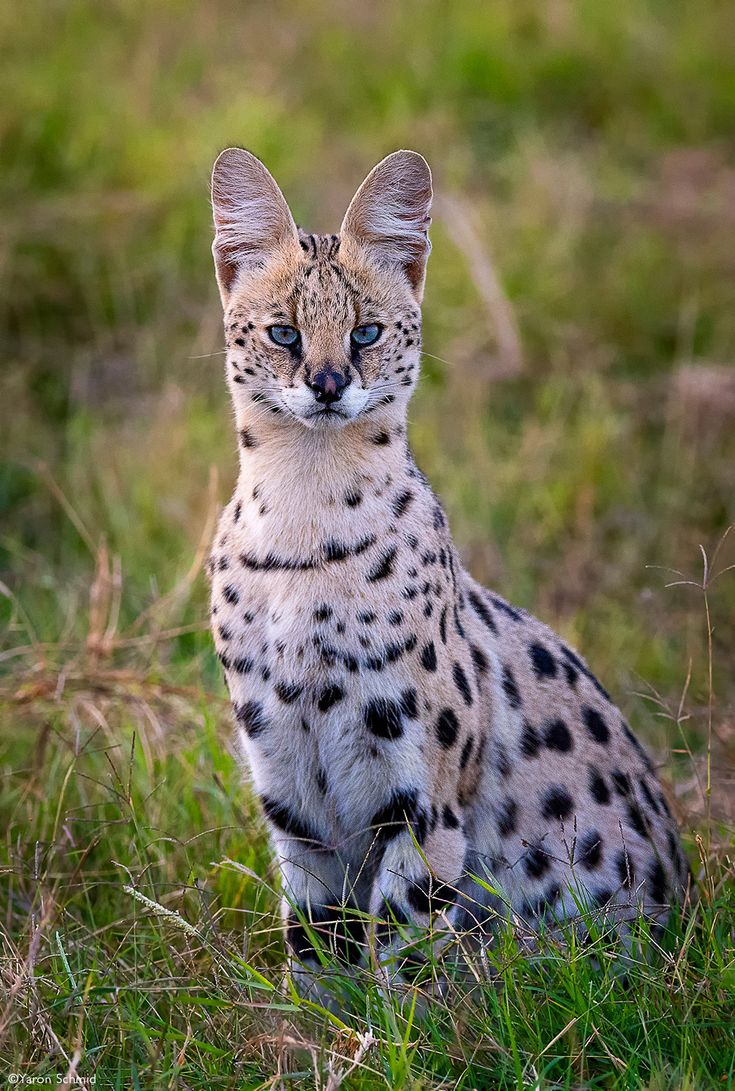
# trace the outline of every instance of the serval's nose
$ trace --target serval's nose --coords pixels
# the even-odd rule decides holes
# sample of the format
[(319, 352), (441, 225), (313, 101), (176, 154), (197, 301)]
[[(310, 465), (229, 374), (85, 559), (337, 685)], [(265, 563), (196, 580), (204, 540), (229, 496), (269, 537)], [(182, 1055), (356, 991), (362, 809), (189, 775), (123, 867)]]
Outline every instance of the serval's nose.
[(351, 380), (350, 376), (330, 367), (325, 367), (314, 375), (308, 384), (313, 391), (316, 401), (327, 406), (341, 399), (343, 392)]

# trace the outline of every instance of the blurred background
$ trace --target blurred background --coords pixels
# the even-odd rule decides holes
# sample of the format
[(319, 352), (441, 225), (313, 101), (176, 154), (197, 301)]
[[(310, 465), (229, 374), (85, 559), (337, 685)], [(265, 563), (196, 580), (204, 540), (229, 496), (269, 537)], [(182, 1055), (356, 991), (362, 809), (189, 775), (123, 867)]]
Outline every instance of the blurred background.
[(0, 1039), (4, 1069), (93, 1071), (110, 1087), (271, 1087), (285, 1063), (284, 1006), (250, 1002), (271, 997), (282, 960), (275, 873), (261, 813), (229, 749), (230, 712), (208, 632), (204, 565), (217, 514), (233, 487), (237, 452), (225, 386), (221, 314), (210, 254), (209, 170), (219, 150), (233, 143), (250, 147), (273, 171), (302, 226), (335, 231), (354, 191), (375, 161), (398, 147), (418, 148), (431, 161), (437, 194), (426, 300), (423, 375), (409, 415), (412, 446), (448, 511), (458, 546), (474, 575), (559, 630), (588, 660), (653, 753), (683, 831), (701, 902), (674, 963), (638, 969), (628, 1004), (607, 979), (560, 959), (510, 961), (501, 1007), (490, 989), (473, 1022), (414, 1039), (410, 1075), (392, 1013), (369, 1060), (381, 1075), (361, 1086), (535, 1086), (586, 1086), (707, 1087), (724, 1085), (732, 1071), (732, 841), (735, 824), (735, 531), (735, 332), (735, 7), (730, 0), (401, 0), (206, 0), (35, 0), (0, 6)]
[(416, 147), (432, 162), (437, 198), (425, 312), (425, 358), (409, 428), (418, 459), (448, 509), (459, 548), (476, 576), (542, 617), (582, 650), (657, 754), (682, 760), (677, 791), (694, 822), (707, 803), (692, 771), (711, 740), (719, 780), (709, 804), (727, 812), (728, 763), (733, 754), (735, 572), (713, 577), (735, 561), (735, 534), (714, 553), (735, 516), (735, 49), (735, 9), (730, 2), (665, 0), (497, 0), (481, 5), (466, 0), (227, 2), (52, 1), (2, 7), (0, 231), (0, 446), (0, 585), (3, 755), (19, 731), (71, 713), (81, 692), (107, 694), (106, 717), (168, 687), (189, 704), (159, 715), (179, 723), (206, 702), (226, 726), (224, 696), (206, 628), (206, 583), (200, 570), (213, 520), (235, 481), (236, 450), (223, 377), (221, 318), (210, 255), (209, 170), (220, 148), (236, 142), (254, 150), (275, 174), (302, 226), (334, 231), (354, 190), (375, 161), (397, 147)]

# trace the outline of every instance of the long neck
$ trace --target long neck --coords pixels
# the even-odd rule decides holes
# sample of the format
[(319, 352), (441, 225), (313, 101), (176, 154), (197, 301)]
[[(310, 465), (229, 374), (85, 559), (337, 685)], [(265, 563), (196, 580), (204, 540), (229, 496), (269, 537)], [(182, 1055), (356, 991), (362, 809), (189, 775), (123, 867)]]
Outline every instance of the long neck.
[(413, 462), (406, 444), (404, 421), (387, 416), (355, 421), (340, 429), (312, 431), (294, 420), (272, 415), (258, 407), (238, 413), (237, 425), (240, 444), (240, 471), (236, 496), (243, 509), (242, 533), (256, 552), (271, 551), (292, 558), (314, 553), (330, 540), (353, 542), (384, 527), (393, 496), (400, 482), (411, 475)]

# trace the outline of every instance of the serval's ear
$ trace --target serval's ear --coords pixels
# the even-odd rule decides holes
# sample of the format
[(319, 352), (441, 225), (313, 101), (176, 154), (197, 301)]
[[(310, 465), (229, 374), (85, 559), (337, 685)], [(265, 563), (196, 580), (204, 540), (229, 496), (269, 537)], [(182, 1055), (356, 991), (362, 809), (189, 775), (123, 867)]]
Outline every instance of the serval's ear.
[(368, 250), (374, 258), (383, 265), (402, 268), (418, 302), (422, 298), (427, 262), (431, 247), (428, 235), (432, 197), (432, 181), (430, 168), (423, 156), (411, 150), (400, 150), (389, 155), (374, 167), (356, 193), (345, 216), (341, 230), (343, 239), (356, 241)]
[(211, 186), (211, 194), (215, 227), (213, 250), (217, 280), (224, 305), (239, 273), (262, 266), (276, 249), (294, 246), (300, 254), (297, 228), (281, 191), (266, 167), (251, 152), (238, 148), (228, 148), (219, 155), (213, 167)]

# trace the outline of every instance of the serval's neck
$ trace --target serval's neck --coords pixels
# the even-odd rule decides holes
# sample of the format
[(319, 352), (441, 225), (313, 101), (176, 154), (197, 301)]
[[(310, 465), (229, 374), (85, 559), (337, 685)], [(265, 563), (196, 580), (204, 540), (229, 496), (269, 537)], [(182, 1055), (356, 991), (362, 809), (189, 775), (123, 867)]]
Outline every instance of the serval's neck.
[(249, 418), (239, 417), (240, 470), (237, 491), (239, 502), (247, 507), (241, 530), (252, 544), (299, 555), (323, 548), (325, 541), (353, 542), (370, 535), (382, 536), (391, 522), (391, 506), (400, 483), (411, 480), (416, 471), (406, 440), (404, 422), (385, 418), (353, 422), (345, 427), (328, 431), (307, 429), (297, 422), (266, 418), (262, 412)]

